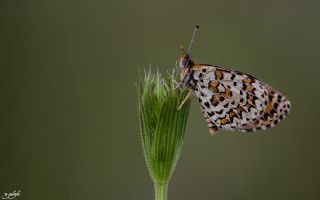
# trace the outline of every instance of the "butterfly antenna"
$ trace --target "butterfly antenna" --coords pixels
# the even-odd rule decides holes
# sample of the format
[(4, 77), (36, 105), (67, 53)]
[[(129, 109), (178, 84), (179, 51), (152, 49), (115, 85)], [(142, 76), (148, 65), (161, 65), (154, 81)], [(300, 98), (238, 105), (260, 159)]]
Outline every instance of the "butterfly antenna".
[(192, 43), (193, 44), (196, 33), (198, 31), (199, 27), (199, 25), (196, 25), (192, 36), (192, 39), (191, 39), (188, 51), (189, 56), (191, 52)]

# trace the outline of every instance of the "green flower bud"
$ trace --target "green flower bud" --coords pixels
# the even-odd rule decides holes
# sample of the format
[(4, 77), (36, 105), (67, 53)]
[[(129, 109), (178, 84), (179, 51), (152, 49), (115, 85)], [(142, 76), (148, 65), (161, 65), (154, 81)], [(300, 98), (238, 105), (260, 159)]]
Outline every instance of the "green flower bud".
[(181, 150), (183, 144), (186, 125), (190, 108), (190, 100), (186, 101), (182, 107), (178, 110), (179, 106), (188, 93), (188, 90), (177, 86), (176, 82), (177, 76), (174, 72), (172, 74), (160, 75), (158, 71), (154, 76), (150, 71), (138, 85), (139, 110), (140, 128), (141, 138), (144, 155), (150, 176), (154, 183), (155, 187), (155, 200), (167, 200), (167, 187), (176, 166)]

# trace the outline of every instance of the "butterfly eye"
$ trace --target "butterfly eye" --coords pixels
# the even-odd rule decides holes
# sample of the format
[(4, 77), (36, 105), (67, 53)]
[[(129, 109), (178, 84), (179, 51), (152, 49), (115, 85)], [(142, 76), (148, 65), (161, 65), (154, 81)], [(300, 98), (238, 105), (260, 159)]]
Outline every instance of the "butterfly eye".
[(183, 68), (187, 67), (190, 63), (190, 59), (185, 57), (181, 59), (180, 63), (180, 67)]

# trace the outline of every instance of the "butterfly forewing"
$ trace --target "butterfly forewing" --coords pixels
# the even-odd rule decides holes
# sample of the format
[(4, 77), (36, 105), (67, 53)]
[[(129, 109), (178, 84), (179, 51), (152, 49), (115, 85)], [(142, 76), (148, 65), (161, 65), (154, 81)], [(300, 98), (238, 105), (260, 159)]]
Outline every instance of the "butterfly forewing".
[(227, 130), (248, 132), (271, 127), (278, 123), (281, 120), (289, 113), (290, 107), (290, 103), (281, 93), (250, 75), (240, 72), (212, 65), (198, 64), (194, 64), (191, 69), (192, 78), (190, 82), (202, 108), (203, 113), (208, 125), (210, 132), (216, 131), (218, 127)]

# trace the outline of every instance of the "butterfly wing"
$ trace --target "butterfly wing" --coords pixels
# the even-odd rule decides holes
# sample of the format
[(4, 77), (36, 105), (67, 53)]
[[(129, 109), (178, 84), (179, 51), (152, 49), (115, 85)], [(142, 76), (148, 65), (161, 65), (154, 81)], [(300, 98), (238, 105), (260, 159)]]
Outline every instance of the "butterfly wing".
[(198, 99), (207, 122), (210, 131), (212, 131), (209, 126), (216, 127), (228, 130), (235, 131), (249, 132), (272, 127), (283, 119), (290, 112), (290, 102), (282, 94), (266, 84), (258, 80), (252, 76), (244, 73), (232, 70), (228, 70), (221, 67), (201, 64), (192, 66), (193, 90)]

